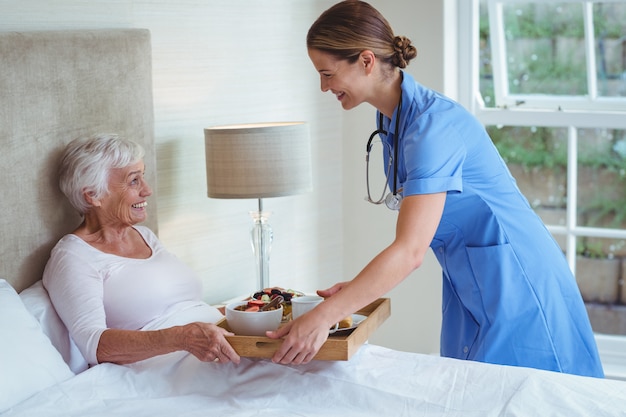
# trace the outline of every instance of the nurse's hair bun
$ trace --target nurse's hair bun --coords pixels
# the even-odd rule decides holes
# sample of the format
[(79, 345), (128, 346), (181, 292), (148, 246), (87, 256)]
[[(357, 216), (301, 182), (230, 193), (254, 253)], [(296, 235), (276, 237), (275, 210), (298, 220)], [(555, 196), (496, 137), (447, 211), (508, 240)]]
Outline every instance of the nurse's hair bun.
[(400, 68), (406, 68), (410, 60), (414, 59), (417, 55), (417, 50), (412, 44), (410, 39), (404, 36), (395, 36), (393, 44), (394, 54), (391, 58), (391, 63), (396, 66)]

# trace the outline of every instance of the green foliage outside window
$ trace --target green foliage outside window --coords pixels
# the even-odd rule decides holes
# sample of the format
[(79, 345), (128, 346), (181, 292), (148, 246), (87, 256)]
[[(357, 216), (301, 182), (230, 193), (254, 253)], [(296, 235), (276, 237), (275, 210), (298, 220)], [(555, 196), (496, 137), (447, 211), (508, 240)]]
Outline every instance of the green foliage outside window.
[[(580, 4), (572, 3), (555, 4), (547, 2), (514, 6), (509, 4), (504, 9), (505, 39), (511, 54), (507, 59), (511, 92), (574, 95), (586, 94), (586, 63), (584, 57), (584, 29)], [(626, 228), (626, 130), (595, 129), (579, 135), (578, 166), (579, 180), (578, 195), (585, 194), (585, 198), (579, 198), (578, 211), (586, 226), (599, 227)], [(527, 170), (540, 169), (550, 171), (565, 178), (567, 170), (567, 150), (566, 129), (487, 126), (488, 131), (500, 153), (508, 164), (516, 164)], [(611, 80), (618, 81), (626, 76), (626, 7), (622, 4), (598, 3), (593, 6), (598, 66), (598, 80)], [(494, 107), (493, 80), (487, 11), (484, 3), (480, 9), (480, 88), (486, 107)], [(593, 257), (606, 256), (606, 251), (598, 242), (581, 240), (578, 253)], [(580, 178), (589, 173), (596, 176), (599, 182), (586, 184)], [(619, 53), (607, 54), (604, 47), (610, 43)], [(565, 201), (556, 197), (550, 204), (562, 204), (565, 209)]]

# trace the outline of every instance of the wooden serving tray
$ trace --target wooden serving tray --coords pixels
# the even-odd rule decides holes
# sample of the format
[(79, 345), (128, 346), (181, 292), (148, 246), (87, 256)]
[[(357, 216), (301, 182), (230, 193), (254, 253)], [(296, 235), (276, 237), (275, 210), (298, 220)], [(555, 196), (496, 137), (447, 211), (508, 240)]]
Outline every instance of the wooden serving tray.
[[(358, 349), (367, 341), (370, 336), (390, 315), (390, 298), (380, 298), (355, 313), (367, 316), (351, 333), (344, 335), (330, 335), (326, 342), (321, 347), (314, 359), (319, 360), (349, 360)], [(272, 339), (262, 336), (243, 336), (235, 335), (225, 337), (237, 353), (242, 357), (271, 358), (283, 341), (279, 339)], [(217, 325), (230, 331), (226, 319), (222, 319)]]

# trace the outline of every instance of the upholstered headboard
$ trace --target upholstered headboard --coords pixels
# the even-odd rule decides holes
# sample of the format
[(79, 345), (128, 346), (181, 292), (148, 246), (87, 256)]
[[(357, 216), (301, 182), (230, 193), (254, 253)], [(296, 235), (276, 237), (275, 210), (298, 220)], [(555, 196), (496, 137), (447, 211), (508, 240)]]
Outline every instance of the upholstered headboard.
[[(19, 32), (0, 33), (0, 278), (5, 278), (19, 291), (40, 279), (51, 248), (61, 236), (73, 230), (81, 220), (58, 189), (56, 170), (60, 151), (66, 143), (77, 137), (99, 133), (117, 133), (142, 144), (146, 150), (146, 176), (152, 187), (156, 191), (156, 151), (154, 145), (150, 33), (144, 29)], [(150, 200), (150, 215), (147, 225), (156, 232), (156, 199), (154, 195)]]

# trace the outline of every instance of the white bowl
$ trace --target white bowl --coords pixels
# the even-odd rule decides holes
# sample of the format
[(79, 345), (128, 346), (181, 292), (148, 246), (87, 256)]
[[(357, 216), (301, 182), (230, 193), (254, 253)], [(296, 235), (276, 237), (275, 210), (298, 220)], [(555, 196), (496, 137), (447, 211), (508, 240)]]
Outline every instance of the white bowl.
[(236, 306), (246, 305), (247, 301), (232, 302), (226, 306), (226, 319), (229, 327), (236, 335), (255, 336), (265, 336), (266, 331), (276, 330), (281, 324), (283, 313), (283, 309), (282, 305), (277, 310), (250, 312), (235, 310)]

